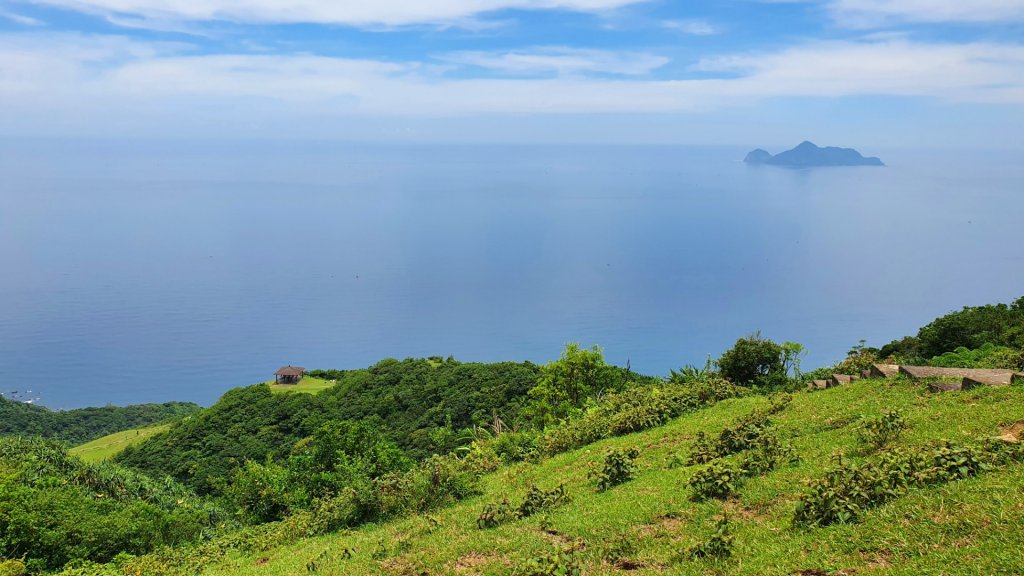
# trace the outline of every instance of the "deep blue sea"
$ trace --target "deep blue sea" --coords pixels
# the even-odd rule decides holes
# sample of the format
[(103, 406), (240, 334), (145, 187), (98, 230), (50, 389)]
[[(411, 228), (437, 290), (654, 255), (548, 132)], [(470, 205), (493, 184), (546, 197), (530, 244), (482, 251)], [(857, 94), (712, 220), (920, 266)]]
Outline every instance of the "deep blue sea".
[(56, 408), (177, 400), (212, 403), (227, 389), (268, 379), (283, 364), (328, 368), (362, 368), (383, 358), (440, 355), (467, 361), (554, 360), (568, 341), (602, 345), (609, 360), (654, 375), (717, 356), (741, 336), (759, 330), (770, 339), (802, 342), (808, 348), (805, 369), (836, 361), (861, 339), (879, 346), (963, 305), (1010, 301), (1024, 294), (1024, 163), (1011, 153), (861, 149), (884, 159), (889, 167), (794, 170), (743, 165), (744, 148), (653, 146), (349, 145), (314, 143), (232, 143), (0, 142), (0, 390)]

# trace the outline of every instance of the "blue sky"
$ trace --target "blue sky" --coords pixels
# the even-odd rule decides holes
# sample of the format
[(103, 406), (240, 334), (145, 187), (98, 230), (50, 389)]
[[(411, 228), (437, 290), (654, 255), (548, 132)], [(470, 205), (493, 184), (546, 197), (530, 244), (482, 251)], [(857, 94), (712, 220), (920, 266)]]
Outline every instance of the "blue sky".
[(721, 0), (714, 2), (619, 0), (304, 0), (0, 0), (0, 136), (171, 138), (325, 138), (351, 140), (658, 142), (777, 145), (812, 138), (828, 144), (1024, 148), (1024, 0)]

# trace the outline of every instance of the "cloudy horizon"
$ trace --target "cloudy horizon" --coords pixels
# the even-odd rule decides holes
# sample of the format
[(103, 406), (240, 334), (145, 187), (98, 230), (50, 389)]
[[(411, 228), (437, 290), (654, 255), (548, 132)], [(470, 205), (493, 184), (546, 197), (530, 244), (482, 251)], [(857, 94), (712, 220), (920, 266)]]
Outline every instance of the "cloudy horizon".
[(566, 141), (737, 144), (769, 144), (810, 138), (841, 145), (914, 145), (1022, 148), (1017, 132), (1024, 121), (1024, 0), (983, 0), (969, 5), (947, 0), (853, 0), (727, 1), (708, 6), (638, 0), (447, 0), (432, 2), (282, 2), (275, 0), (0, 0), (0, 137), (24, 137), (325, 138), (405, 141)]

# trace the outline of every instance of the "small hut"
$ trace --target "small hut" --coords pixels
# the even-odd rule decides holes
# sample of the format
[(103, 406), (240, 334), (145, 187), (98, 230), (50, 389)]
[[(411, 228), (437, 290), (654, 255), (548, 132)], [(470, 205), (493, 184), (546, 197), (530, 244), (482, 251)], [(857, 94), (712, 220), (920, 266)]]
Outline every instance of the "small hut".
[(294, 384), (299, 382), (303, 378), (305, 370), (303, 367), (299, 367), (288, 365), (279, 369), (274, 373), (275, 377), (275, 383), (280, 384)]

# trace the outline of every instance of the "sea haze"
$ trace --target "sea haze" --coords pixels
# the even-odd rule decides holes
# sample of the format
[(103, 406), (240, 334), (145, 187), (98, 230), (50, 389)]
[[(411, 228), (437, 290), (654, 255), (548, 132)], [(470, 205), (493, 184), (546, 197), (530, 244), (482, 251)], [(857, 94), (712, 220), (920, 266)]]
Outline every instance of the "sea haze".
[(862, 337), (875, 346), (916, 331), (924, 322), (961, 306), (1011, 300), (1024, 294), (1024, 269), (1020, 217), (1024, 212), (1024, 166), (1010, 154), (861, 149), (864, 154), (881, 156), (888, 166), (797, 170), (742, 164), (747, 149), (656, 146), (508, 146), (277, 144), (260, 145), (9, 141), (0, 147), (0, 387), (55, 408), (177, 400), (211, 403), (228, 388), (266, 380), (282, 364), (356, 369), (388, 357), (451, 355), (463, 361), (552, 360), (567, 341), (602, 345), (609, 360), (654, 375), (719, 354), (737, 338), (759, 329), (771, 339), (803, 342), (809, 350), (804, 366), (814, 367), (840, 359)]

